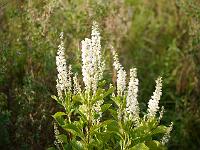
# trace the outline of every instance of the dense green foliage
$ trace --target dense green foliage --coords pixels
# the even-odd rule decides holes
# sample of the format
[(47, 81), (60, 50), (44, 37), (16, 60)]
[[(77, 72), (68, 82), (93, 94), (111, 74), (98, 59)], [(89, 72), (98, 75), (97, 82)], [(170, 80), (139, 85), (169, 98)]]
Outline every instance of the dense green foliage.
[[(200, 105), (199, 101), (200, 95), (200, 49), (199, 51), (200, 35), (200, 3), (196, 0), (161, 0), (157, 1), (141, 0), (126, 0), (122, 2), (110, 0), (103, 1), (88, 0), (87, 2), (82, 0), (63, 0), (57, 1), (51, 0), (38, 1), (40, 0), (28, 1), (21, 0), (17, 1), (6, 1), (4, 0), (0, 2), (0, 65), (0, 147), (2, 149), (43, 149), (52, 146), (54, 139), (52, 119), (51, 115), (61, 109), (51, 98), (51, 94), (56, 92), (56, 71), (55, 58), (60, 31), (63, 31), (66, 36), (65, 40), (66, 56), (68, 62), (75, 65), (74, 70), (80, 72), (80, 54), (79, 45), (81, 40), (89, 34), (91, 22), (95, 19), (99, 23), (102, 35), (104, 55), (107, 60), (110, 61), (110, 54), (109, 45), (112, 44), (119, 51), (122, 64), (126, 64), (125, 67), (134, 66), (138, 68), (138, 76), (141, 82), (139, 96), (140, 108), (144, 110), (153, 90), (154, 85), (153, 81), (159, 75), (163, 76), (163, 96), (160, 104), (165, 106), (166, 111), (164, 115), (163, 122), (169, 124), (172, 120), (174, 123), (174, 128), (168, 145), (169, 149), (198, 149), (200, 145)], [(110, 66), (107, 66), (107, 75), (110, 75)]]

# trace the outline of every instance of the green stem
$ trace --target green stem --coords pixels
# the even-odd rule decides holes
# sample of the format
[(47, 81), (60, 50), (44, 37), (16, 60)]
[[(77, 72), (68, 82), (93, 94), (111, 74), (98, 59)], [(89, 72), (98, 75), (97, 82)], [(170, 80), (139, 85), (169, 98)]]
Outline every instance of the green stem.
[(63, 144), (61, 142), (62, 149), (65, 150)]
[(88, 145), (90, 142), (90, 132), (91, 118), (91, 108), (90, 97), (90, 93), (88, 93), (87, 102), (87, 109), (88, 115), (87, 113), (88, 117), (88, 128), (87, 139)]

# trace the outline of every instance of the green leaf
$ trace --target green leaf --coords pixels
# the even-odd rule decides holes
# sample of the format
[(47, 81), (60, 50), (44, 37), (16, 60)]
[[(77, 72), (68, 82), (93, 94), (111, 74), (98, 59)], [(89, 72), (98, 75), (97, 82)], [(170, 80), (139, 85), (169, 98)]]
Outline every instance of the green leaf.
[(91, 141), (88, 145), (88, 150), (102, 149), (102, 144), (104, 144), (100, 141), (95, 140)]
[(56, 150), (56, 148), (52, 147), (48, 148), (46, 149), (48, 150)]
[(92, 136), (96, 131), (97, 130), (100, 128), (105, 126), (105, 127), (115, 121), (111, 120), (107, 120), (103, 122), (102, 122), (97, 125), (94, 125), (91, 129), (90, 131), (91, 133)]
[(123, 139), (122, 134), (121, 136), (119, 124), (115, 121), (113, 121), (113, 122), (107, 125), (107, 132), (111, 133), (109, 134), (114, 134), (121, 138), (122, 139)]
[(157, 134), (163, 133), (163, 134), (167, 132), (167, 127), (162, 125), (160, 126), (159, 126), (154, 130), (152, 131), (152, 135)]
[(68, 143), (67, 142), (68, 139), (66, 135), (62, 134), (61, 134), (57, 136), (58, 139), (64, 143)]
[(101, 106), (101, 112), (104, 112), (109, 109), (112, 104), (105, 104)]
[(108, 131), (112, 131), (119, 132), (119, 126), (117, 122), (116, 121), (112, 121), (111, 123), (107, 125), (107, 129)]
[(153, 140), (152, 141), (148, 141), (145, 143), (149, 148), (151, 150), (166, 150), (166, 147), (162, 145), (159, 141)]
[(51, 99), (52, 98), (57, 101), (58, 99), (55, 95), (51, 95)]
[(98, 101), (103, 99), (104, 98), (103, 95), (105, 92), (105, 90), (103, 89), (98, 89), (96, 93), (95, 98), (94, 96), (91, 100), (91, 103), (92, 105)]
[(112, 93), (114, 93), (112, 92), (116, 89), (113, 87), (109, 88), (104, 94), (103, 97), (105, 97)]
[(61, 127), (64, 129), (65, 129), (65, 130), (70, 132), (76, 136), (80, 137), (84, 142), (84, 135), (82, 131), (81, 132), (81, 128), (80, 130), (76, 125), (72, 124), (67, 124)]
[(62, 112), (57, 112), (52, 116), (55, 118), (62, 117), (60, 116), (68, 115), (66, 113)]
[(121, 98), (118, 96), (117, 97), (113, 97), (112, 99), (119, 108), (122, 102)]
[(51, 98), (55, 100), (61, 105), (63, 106), (62, 101), (54, 95), (51, 95)]
[(87, 122), (87, 118), (84, 113), (83, 113), (80, 111), (78, 111), (79, 115), (80, 113), (81, 119), (83, 122)]
[(149, 149), (144, 143), (140, 143), (136, 145), (129, 149), (130, 150), (149, 150)]
[(60, 125), (63, 125), (64, 123), (64, 118), (62, 116), (68, 115), (66, 113), (62, 112), (58, 112), (54, 114), (53, 117)]
[(152, 118), (150, 119), (146, 122), (145, 120), (144, 123), (145, 124), (147, 124), (150, 129), (155, 129), (158, 125), (159, 124), (156, 118)]
[(78, 102), (83, 103), (83, 99), (79, 96), (81, 95), (74, 95), (72, 98), (74, 102)]
[(145, 124), (141, 124), (140, 126), (133, 128), (133, 130), (130, 130), (130, 136), (134, 142), (135, 143), (141, 143), (147, 140), (151, 140), (151, 130), (149, 128), (148, 124), (144, 123)]
[(72, 148), (71, 143), (66, 143), (64, 144), (63, 145), (63, 150), (69, 150), (67, 149), (72, 150)]
[(117, 118), (118, 115), (116, 111), (112, 109), (109, 109), (109, 110), (111, 114), (114, 118), (116, 120), (118, 120), (118, 116)]
[(99, 82), (98, 87), (102, 87), (105, 86), (106, 82), (104, 79), (103, 81)]
[(99, 141), (100, 141), (105, 144), (111, 139), (112, 133), (113, 132), (109, 132), (108, 131), (104, 132), (96, 132), (95, 135)]
[(75, 140), (72, 140), (70, 143), (73, 149), (76, 150), (84, 150), (83, 144), (79, 141)]

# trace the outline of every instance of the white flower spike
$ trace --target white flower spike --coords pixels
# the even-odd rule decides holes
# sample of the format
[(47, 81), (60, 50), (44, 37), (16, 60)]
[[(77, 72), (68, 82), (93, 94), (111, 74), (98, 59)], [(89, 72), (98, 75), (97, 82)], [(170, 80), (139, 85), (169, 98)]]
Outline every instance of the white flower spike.
[(135, 68), (131, 69), (130, 70), (130, 79), (128, 87), (128, 92), (126, 100), (126, 112), (128, 115), (127, 117), (131, 120), (137, 120), (139, 117), (139, 105), (137, 100), (138, 92), (138, 82), (139, 82), (137, 78), (137, 69)]
[(113, 48), (112, 46), (112, 52), (114, 61), (113, 64), (114, 67), (117, 72), (117, 94), (120, 96), (122, 96), (126, 88), (126, 76), (127, 76), (126, 72), (123, 67), (119, 62), (118, 55), (117, 53)]
[(98, 81), (102, 79), (104, 69), (105, 65), (104, 61), (102, 61), (101, 51), (101, 47), (100, 40), (101, 39), (98, 27), (98, 26), (94, 21), (92, 28), (91, 39), (86, 38), (81, 42), (82, 46), (82, 70), (83, 80), (85, 85), (85, 89), (88, 91), (93, 90), (94, 94), (95, 93), (97, 89)]
[(58, 72), (57, 78), (56, 82), (57, 80), (57, 84), (56, 86), (58, 95), (61, 99), (63, 91), (68, 90), (70, 90), (71, 86), (70, 72), (67, 71), (67, 68), (65, 56), (65, 51), (63, 39), (63, 32), (61, 32), (60, 37), (61, 42), (59, 46), (58, 45), (58, 49), (56, 59), (57, 70)]
[(153, 91), (153, 96), (151, 98), (148, 103), (148, 111), (147, 109), (148, 113), (148, 118), (153, 117), (155, 117), (156, 114), (159, 109), (159, 103), (162, 93), (162, 79), (160, 76), (156, 81), (156, 88), (154, 92)]

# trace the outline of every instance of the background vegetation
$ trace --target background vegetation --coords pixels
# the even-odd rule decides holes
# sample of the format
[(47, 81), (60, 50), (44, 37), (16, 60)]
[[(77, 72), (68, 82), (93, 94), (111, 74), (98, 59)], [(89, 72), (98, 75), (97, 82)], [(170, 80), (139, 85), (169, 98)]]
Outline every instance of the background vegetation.
[[(118, 51), (121, 61), (127, 69), (133, 66), (138, 67), (138, 76), (140, 79), (140, 85), (139, 102), (142, 108), (146, 108), (146, 103), (150, 97), (154, 87), (154, 81), (159, 75), (163, 75), (163, 94), (160, 105), (164, 105), (166, 110), (163, 121), (168, 125), (172, 120), (174, 123), (174, 128), (168, 145), (169, 149), (198, 149), (200, 145), (200, 54), (200, 2), (196, 0), (161, 0), (157, 1), (149, 0), (72, 0), (33, 0), (29, 1), (21, 0), (16, 1), (6, 0), (0, 1), (0, 108), (0, 149), (43, 149), (52, 146), (54, 140), (53, 125), (51, 116), (60, 107), (49, 97), (53, 94), (56, 94), (56, 72), (55, 57), (59, 40), (59, 33), (63, 30), (65, 37), (66, 56), (69, 63), (76, 65), (73, 69), (80, 72), (80, 41), (89, 34), (93, 19), (98, 22), (101, 30), (104, 54), (105, 58), (111, 63), (110, 54), (110, 45), (113, 45)], [(107, 76), (111, 72), (109, 63), (107, 66)]]

